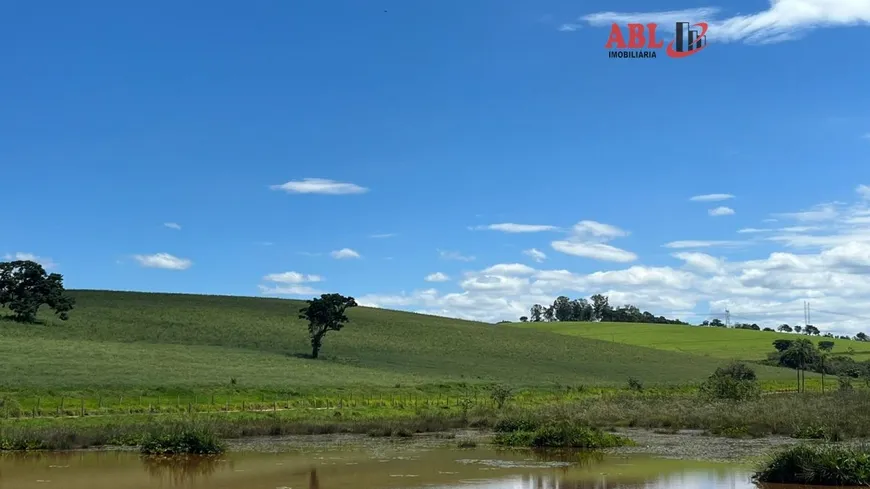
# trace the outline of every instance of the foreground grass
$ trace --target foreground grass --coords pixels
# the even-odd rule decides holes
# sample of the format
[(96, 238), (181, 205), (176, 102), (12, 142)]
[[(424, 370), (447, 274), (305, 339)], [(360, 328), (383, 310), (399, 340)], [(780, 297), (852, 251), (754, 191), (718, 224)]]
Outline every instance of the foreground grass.
[[(793, 339), (801, 335), (787, 333), (679, 325), (638, 324), (632, 323), (542, 322), (540, 323), (511, 323), (514, 327), (561, 334), (568, 336), (602, 340), (663, 350), (679, 352), (714, 358), (759, 361), (767, 358), (767, 354), (773, 351), (772, 342), (778, 338)], [(812, 341), (827, 340), (835, 342), (834, 352), (838, 354), (848, 354), (852, 348), (854, 358), (859, 361), (870, 357), (870, 342), (862, 342), (828, 338), (812, 337)]]
[[(550, 425), (578, 426), (603, 429), (630, 427), (668, 430), (695, 429), (729, 437), (781, 435), (803, 438), (849, 439), (870, 437), (870, 392), (855, 391), (850, 393), (773, 395), (746, 402), (705, 402), (692, 395), (640, 393), (607, 394), (545, 406), (523, 407), (511, 404), (502, 409), (481, 406), (465, 410), (457, 406), (446, 408), (391, 409), (375, 408), (284, 411), (260, 413), (176, 414), (156, 417), (151, 415), (128, 415), (95, 417), (0, 420), (0, 448), (9, 450), (36, 449), (61, 449), (113, 445), (139, 446), (147, 433), (188, 424), (208, 430), (218, 438), (227, 439), (258, 436), (353, 433), (381, 436), (405, 436), (415, 433), (428, 433), (466, 427), (488, 429), (512, 419), (527, 420), (527, 424), (513, 431), (535, 433), (539, 428)], [(518, 436), (512, 443), (534, 444), (535, 437)], [(571, 440), (569, 435), (555, 433), (549, 438)]]
[[(198, 391), (230, 387), (248, 390), (282, 391), (286, 393), (358, 388), (386, 390), (398, 385), (408, 388), (425, 388), (458, 382), (507, 384), (520, 388), (537, 388), (557, 385), (622, 386), (630, 376), (640, 379), (647, 387), (700, 382), (721, 363), (718, 359), (539, 331), (394, 311), (360, 307), (349, 310), (350, 324), (340, 332), (327, 335), (321, 360), (304, 359), (309, 352), (306, 324), (296, 316), (304, 302), (278, 299), (98, 291), (71, 291), (78, 304), (66, 323), (41, 314), (44, 324), (26, 325), (0, 319), (0, 392), (16, 391), (15, 397), (30, 397), (33, 393), (50, 391), (56, 396), (78, 392), (135, 391)], [(780, 368), (760, 367), (756, 370), (762, 380), (789, 381), (792, 373)]]
[(771, 457), (754, 476), (756, 482), (769, 483), (800, 484), (834, 486), (870, 486), (870, 447), (863, 446), (855, 447), (832, 445), (799, 445), (784, 450)]

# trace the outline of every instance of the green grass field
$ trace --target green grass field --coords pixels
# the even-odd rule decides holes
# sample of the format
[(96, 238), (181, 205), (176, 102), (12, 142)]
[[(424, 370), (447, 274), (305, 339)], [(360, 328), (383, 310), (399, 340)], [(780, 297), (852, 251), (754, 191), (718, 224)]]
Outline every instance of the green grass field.
[[(234, 390), (268, 389), (274, 392), (329, 392), (338, 389), (370, 390), (404, 388), (436, 389), (461, 382), (509, 384), (519, 388), (549, 388), (556, 385), (624, 386), (629, 375), (638, 378), (647, 386), (685, 384), (702, 380), (722, 363), (719, 359), (529, 329), (509, 327), (394, 311), (358, 307), (348, 311), (352, 322), (342, 331), (328, 334), (319, 360), (304, 358), (309, 352), (306, 324), (296, 316), (304, 302), (278, 299), (72, 290), (78, 304), (66, 323), (44, 314), (44, 324), (30, 325), (0, 320), (0, 392), (41, 393), (54, 397), (68, 392), (197, 391), (228, 388), (235, 378)], [(781, 368), (757, 367), (762, 380), (791, 382), (793, 372)]]
[(768, 353), (774, 351), (772, 343), (775, 339), (809, 338), (813, 341), (829, 340), (835, 342), (834, 353), (849, 354), (851, 348), (856, 360), (870, 359), (870, 342), (863, 342), (817, 337), (809, 337), (795, 334), (709, 327), (701, 327), (677, 325), (638, 324), (633, 323), (542, 322), (538, 323), (510, 323), (518, 328), (607, 341), (721, 359), (762, 360), (766, 358)]

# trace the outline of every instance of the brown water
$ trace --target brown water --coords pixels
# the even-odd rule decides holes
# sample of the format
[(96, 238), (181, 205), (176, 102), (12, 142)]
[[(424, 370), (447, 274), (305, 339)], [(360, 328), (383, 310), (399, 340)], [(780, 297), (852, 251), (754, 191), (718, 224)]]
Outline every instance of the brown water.
[(423, 446), (413, 443), (381, 442), (360, 446), (311, 446), (272, 453), (236, 452), (216, 459), (168, 460), (150, 460), (128, 452), (82, 452), (0, 456), (0, 489), (143, 489), (147, 488), (224, 489), (395, 489), (403, 488), (536, 489), (616, 488), (677, 489), (752, 488), (749, 469), (737, 465), (656, 458), (640, 455), (584, 457), (578, 454), (544, 455), (523, 451), (501, 451), (488, 446), (471, 449), (459, 449), (448, 446)]

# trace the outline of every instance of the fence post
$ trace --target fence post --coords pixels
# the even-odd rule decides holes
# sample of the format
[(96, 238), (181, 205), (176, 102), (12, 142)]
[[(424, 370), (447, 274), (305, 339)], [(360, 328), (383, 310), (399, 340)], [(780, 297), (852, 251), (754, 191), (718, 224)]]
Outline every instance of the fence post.
[(83, 397), (81, 400), (81, 416), (85, 416), (85, 402)]

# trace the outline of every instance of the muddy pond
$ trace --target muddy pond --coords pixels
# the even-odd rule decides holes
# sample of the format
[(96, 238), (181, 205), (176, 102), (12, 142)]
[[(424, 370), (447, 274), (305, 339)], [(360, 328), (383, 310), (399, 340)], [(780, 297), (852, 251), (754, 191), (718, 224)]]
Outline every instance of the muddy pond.
[[(59, 453), (12, 454), (0, 455), (0, 489), (44, 489), (52, 487), (67, 489), (140, 489), (163, 488), (210, 489), (378, 489), (423, 488), (534, 489), (615, 488), (674, 489), (755, 488), (750, 480), (753, 464), (737, 456), (721, 443), (695, 437), (663, 436), (652, 440), (648, 449), (637, 447), (631, 452), (612, 452), (590, 456), (577, 453), (542, 453), (498, 449), (482, 441), (472, 448), (457, 448), (463, 437), (448, 439), (431, 436), (406, 439), (386, 439), (332, 436), (250, 440), (234, 443), (231, 452), (217, 458), (195, 458), (149, 459), (128, 451), (79, 451)], [(688, 459), (677, 448), (689, 444), (711, 447), (714, 453), (729, 454), (730, 460)]]

